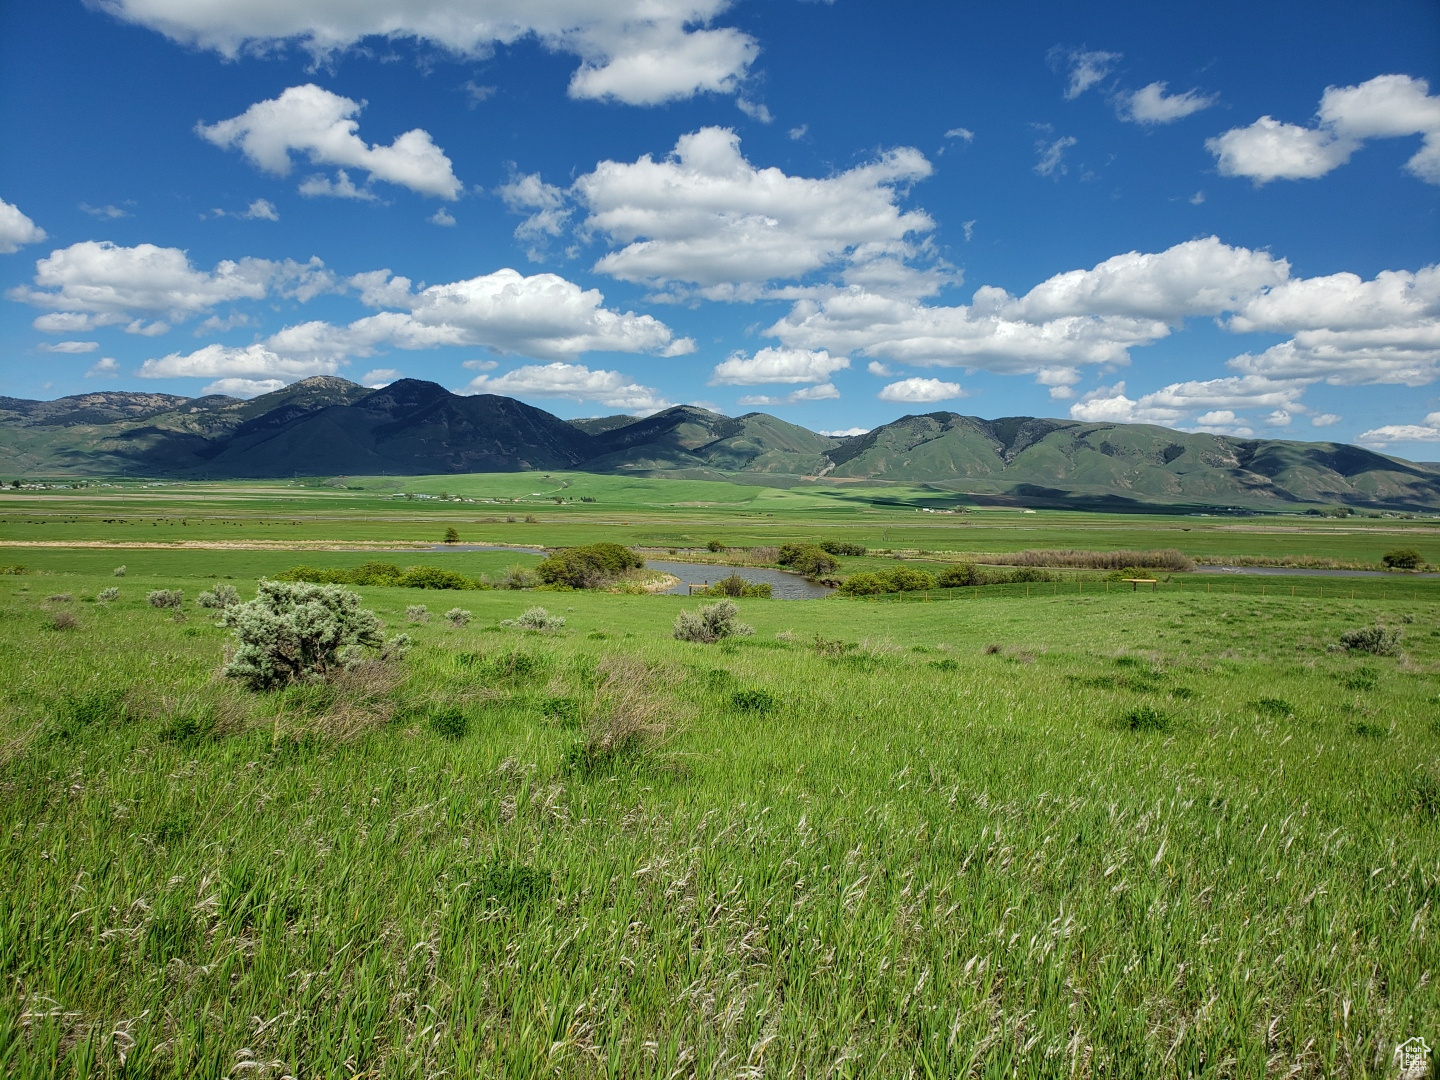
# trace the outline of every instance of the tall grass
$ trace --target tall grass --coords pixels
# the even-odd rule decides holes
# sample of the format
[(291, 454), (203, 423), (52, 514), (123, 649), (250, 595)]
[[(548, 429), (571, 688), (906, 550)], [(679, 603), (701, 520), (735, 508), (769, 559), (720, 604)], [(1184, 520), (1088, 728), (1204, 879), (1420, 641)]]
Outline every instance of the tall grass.
[[(255, 696), (214, 677), (227, 637), (203, 619), (177, 625), (134, 594), (87, 612), (83, 628), (61, 636), (17, 583), (0, 591), (0, 860), (7, 878), (0, 918), (0, 1074), (19, 1077), (226, 1076), (1392, 1076), (1392, 1048), (1440, 1019), (1435, 909), (1440, 897), (1440, 731), (1434, 723), (1440, 604), (1123, 593), (956, 605), (748, 604), (759, 634), (702, 648), (668, 638), (681, 598), (575, 595), (564, 631), (542, 637), (496, 626), (518, 606), (512, 593), (473, 593), (473, 626), (422, 625), (410, 657), (353, 685), (326, 684)], [(1400, 659), (1327, 652), (1345, 628), (1415, 615)], [(367, 603), (393, 622), (414, 593), (367, 588)], [(64, 587), (92, 596), (105, 579), (74, 576)]]
[(1181, 551), (1172, 548), (1153, 550), (1122, 550), (1104, 551), (1028, 549), (1016, 552), (975, 555), (975, 561), (999, 565), (1116, 570), (1130, 568), (1161, 569), (1176, 571), (1187, 571), (1195, 569), (1195, 562)]

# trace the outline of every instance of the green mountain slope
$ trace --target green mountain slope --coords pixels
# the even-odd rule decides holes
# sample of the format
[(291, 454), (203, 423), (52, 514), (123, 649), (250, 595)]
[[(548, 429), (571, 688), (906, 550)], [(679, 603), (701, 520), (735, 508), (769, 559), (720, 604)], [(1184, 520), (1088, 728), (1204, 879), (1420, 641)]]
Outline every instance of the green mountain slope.
[(940, 492), (1033, 505), (1125, 509), (1173, 507), (1278, 509), (1319, 504), (1440, 510), (1440, 465), (1412, 463), (1344, 444), (1249, 440), (1148, 426), (1015, 417), (989, 421), (948, 412), (906, 416), (861, 436), (837, 440), (760, 412), (731, 418), (694, 406), (678, 406), (644, 418), (609, 416), (569, 422), (509, 398), (491, 395), (459, 396), (434, 383), (403, 379), (377, 391), (329, 376), (309, 379), (249, 401), (217, 396), (189, 399), (160, 394), (96, 393), (42, 402), (0, 397), (0, 456), (12, 476), (47, 474), (189, 477), (480, 473), (560, 469), (636, 475), (764, 478), (772, 485), (791, 486), (807, 480), (919, 483)]
[(1147, 504), (1284, 508), (1288, 505), (1318, 503), (1420, 507), (1440, 507), (1440, 471), (1345, 444), (1247, 440), (1204, 433), (1186, 433), (1149, 425), (1097, 424), (1029, 418), (1008, 418), (992, 421), (945, 412), (906, 417), (846, 441), (828, 455), (835, 465), (826, 477), (930, 482), (959, 492), (1011, 496), (1049, 505), (1104, 505)]

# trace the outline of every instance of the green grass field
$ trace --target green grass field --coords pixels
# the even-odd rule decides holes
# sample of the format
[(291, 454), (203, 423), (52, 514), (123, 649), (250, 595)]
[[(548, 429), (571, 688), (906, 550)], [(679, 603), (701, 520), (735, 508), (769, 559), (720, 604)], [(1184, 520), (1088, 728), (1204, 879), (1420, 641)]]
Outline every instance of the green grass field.
[[(417, 640), (407, 659), (369, 680), (254, 694), (219, 676), (229, 635), (189, 601), (227, 579), (250, 597), (255, 579), (301, 562), (342, 566), (377, 557), (490, 573), (535, 555), (285, 550), (284, 542), (433, 540), (454, 519), (467, 540), (602, 538), (921, 534), (932, 551), (1179, 546), (1192, 535), (1236, 555), (1278, 536), (1292, 553), (1357, 555), (1429, 536), (1427, 522), (1125, 518), (988, 511), (922, 529), (893, 508), (848, 526), (797, 508), (757, 524), (749, 497), (727, 507), (663, 506), (665, 491), (638, 480), (630, 506), (516, 507), (539, 520), (473, 524), (489, 506), (345, 503), (354, 494), (258, 486), (7, 494), (0, 504), (0, 542), (226, 540), (261, 532), (264, 546), (240, 548), (4, 546), (0, 561), (31, 572), (0, 576), (0, 973), (0, 1075), (23, 1077), (1393, 1076), (1392, 1048), (1411, 1036), (1440, 1037), (1440, 580), (1174, 577), (1153, 594), (1074, 580), (894, 600), (740, 601), (754, 636), (703, 646), (671, 639), (672, 619), (700, 601), (664, 596), (360, 588), (367, 606)], [(1344, 652), (1339, 635), (1379, 620), (1405, 633), (1399, 657)], [(629, 718), (650, 736), (628, 754), (583, 753), (587, 732)], [(557, 634), (501, 626), (537, 602), (567, 620)], [(186, 622), (144, 603), (155, 588), (185, 589)], [(460, 630), (439, 617), (456, 604), (474, 615)]]

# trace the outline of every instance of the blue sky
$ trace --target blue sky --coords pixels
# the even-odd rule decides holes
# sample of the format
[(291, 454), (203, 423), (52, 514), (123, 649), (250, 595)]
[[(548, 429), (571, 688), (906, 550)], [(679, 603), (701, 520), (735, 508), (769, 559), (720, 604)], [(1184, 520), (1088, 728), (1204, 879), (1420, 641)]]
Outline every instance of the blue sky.
[(102, 389), (254, 395), (310, 374), (337, 374), (375, 386), (400, 375), (432, 379), (458, 391), (507, 393), (570, 418), (698, 402), (731, 414), (760, 408), (817, 430), (846, 431), (933, 409), (1155, 423), (1262, 437), (1357, 440), (1409, 457), (1435, 457), (1440, 431), (1440, 5), (1403, 3), (1009, 5), (705, 0), (63, 0), (1, 6), (0, 394), (43, 398)]

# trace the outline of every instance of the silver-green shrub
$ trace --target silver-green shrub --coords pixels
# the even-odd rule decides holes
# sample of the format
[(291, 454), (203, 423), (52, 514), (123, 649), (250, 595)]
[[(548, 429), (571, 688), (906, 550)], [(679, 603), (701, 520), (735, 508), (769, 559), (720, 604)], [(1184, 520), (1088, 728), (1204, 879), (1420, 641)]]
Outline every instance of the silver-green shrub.
[(409, 605), (406, 610), (406, 617), (409, 622), (414, 623), (428, 623), (430, 617), (427, 606), (419, 603), (415, 605)]
[(444, 617), (447, 622), (454, 628), (458, 629), (467, 626), (471, 619), (472, 615), (470, 611), (456, 607), (445, 612)]
[(172, 609), (178, 612), (183, 608), (183, 590), (173, 590), (162, 589), (150, 591), (147, 595), (147, 602), (153, 607), (161, 609)]
[[(256, 690), (268, 690), (296, 681), (322, 677), (358, 658), (365, 648), (382, 648), (381, 622), (374, 613), (361, 607), (361, 596), (341, 586), (261, 580), (254, 600), (225, 608), (219, 624), (231, 628), (238, 648), (224, 673)], [(392, 643), (394, 654), (401, 654), (409, 641)]]
[(116, 577), (122, 577), (126, 576), (127, 568), (124, 564), (114, 569), (113, 574)]
[(679, 640), (706, 643), (712, 643), (731, 636), (748, 636), (754, 633), (753, 627), (737, 621), (738, 607), (729, 599), (701, 607), (695, 611), (681, 611), (674, 621), (673, 636)]
[(515, 626), (522, 629), (543, 632), (557, 631), (565, 626), (566, 620), (564, 616), (551, 616), (545, 608), (537, 606), (526, 610), (516, 620), (502, 620), (501, 626)]
[(1341, 635), (1340, 643), (1348, 650), (1366, 652), (1378, 655), (1394, 655), (1398, 653), (1403, 632), (1397, 628), (1388, 628), (1378, 625), (1347, 631)]
[(106, 603), (116, 600), (119, 595), (119, 588), (114, 586), (103, 589), (97, 596), (97, 602)]
[(219, 584), (211, 591), (202, 592), (196, 599), (196, 604), (202, 608), (224, 610), (241, 602), (239, 592), (234, 586), (227, 584)]

